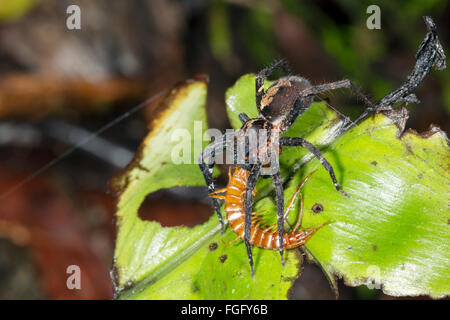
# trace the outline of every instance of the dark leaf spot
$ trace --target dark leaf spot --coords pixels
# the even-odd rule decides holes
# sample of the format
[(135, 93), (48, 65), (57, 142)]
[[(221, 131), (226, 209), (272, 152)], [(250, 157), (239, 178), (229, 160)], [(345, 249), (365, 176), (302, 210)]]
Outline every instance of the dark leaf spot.
[(128, 290), (132, 288), (133, 286), (134, 288), (134, 282), (132, 280), (128, 280), (130, 281), (127, 281), (124, 285), (122, 290)]
[(209, 250), (212, 251), (216, 250), (218, 247), (217, 243), (214, 242), (209, 245)]
[(227, 255), (222, 255), (219, 259), (220, 262), (223, 263), (226, 261), (227, 257)]
[(319, 203), (317, 203), (313, 205), (312, 210), (315, 214), (321, 213), (324, 209), (323, 205)]
[(377, 166), (378, 162), (377, 164), (377, 161), (373, 161), (370, 163), (374, 166)]

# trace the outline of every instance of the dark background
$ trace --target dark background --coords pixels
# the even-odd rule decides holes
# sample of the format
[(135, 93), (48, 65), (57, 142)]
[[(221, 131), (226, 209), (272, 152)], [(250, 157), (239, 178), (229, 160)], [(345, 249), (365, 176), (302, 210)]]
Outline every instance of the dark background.
[[(412, 69), (416, 51), (426, 32), (422, 15), (431, 15), (436, 22), (440, 39), (447, 54), (449, 41), (450, 4), (443, 0), (377, 1), (343, 1), (147, 0), (0, 0), (0, 299), (107, 299), (113, 297), (109, 274), (114, 249), (114, 200), (106, 182), (127, 163), (147, 131), (146, 127), (153, 115), (147, 107), (102, 133), (101, 139), (76, 148), (83, 139), (142, 101), (197, 73), (209, 74), (208, 115), (210, 126), (224, 130), (230, 126), (225, 113), (224, 92), (243, 73), (256, 72), (279, 58), (287, 58), (294, 72), (317, 84), (348, 78), (375, 101), (400, 85)], [(173, 191), (168, 190), (150, 195), (140, 210), (141, 218), (156, 220), (167, 226), (182, 224), (191, 226), (204, 221), (213, 213), (203, 190)], [(416, 92), (421, 104), (408, 106), (410, 117), (406, 127), (422, 132), (433, 122), (448, 132), (450, 128), (450, 73), (446, 70), (440, 72), (432, 71)], [(326, 279), (317, 266), (305, 264), (303, 274), (295, 284), (292, 299), (335, 298)], [(336, 109), (355, 118), (365, 107), (346, 89), (324, 95)], [(346, 287), (340, 280), (340, 299), (391, 299), (377, 290)], [(66, 9), (72, 3), (81, 7), (81, 30), (67, 30), (66, 25)], [(72, 264), (79, 265), (82, 271), (82, 290), (68, 290), (66, 268)], [(368, 30), (366, 7), (375, 3), (381, 8), (381, 30)], [(61, 161), (51, 162), (62, 155)]]

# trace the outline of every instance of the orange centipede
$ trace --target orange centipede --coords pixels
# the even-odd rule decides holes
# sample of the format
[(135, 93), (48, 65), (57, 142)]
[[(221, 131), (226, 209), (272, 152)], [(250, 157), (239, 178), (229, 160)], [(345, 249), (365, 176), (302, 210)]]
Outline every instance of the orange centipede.
[[(230, 166), (229, 175), (229, 181), (227, 186), (210, 194), (210, 197), (224, 200), (226, 216), (232, 230), (236, 233), (237, 237), (233, 242), (239, 239), (244, 240), (244, 221), (245, 217), (244, 202), (244, 197), (246, 188), (246, 184), (250, 171), (237, 167), (232, 174)], [(291, 230), (283, 235), (283, 248), (288, 249), (293, 249), (302, 245), (311, 238), (313, 234), (329, 222), (327, 222), (317, 227), (312, 226), (306, 229), (300, 228), (303, 211), (303, 198), (300, 190), (314, 172), (314, 171), (307, 176), (294, 193), (284, 214), (284, 220), (292, 208), (298, 195), (300, 195), (300, 209), (296, 224)], [(276, 224), (263, 228), (261, 227), (263, 222), (261, 217), (257, 215), (262, 212), (252, 212), (250, 239), (250, 244), (264, 249), (279, 250), (279, 232), (274, 228)], [(254, 195), (256, 190), (253, 190)]]

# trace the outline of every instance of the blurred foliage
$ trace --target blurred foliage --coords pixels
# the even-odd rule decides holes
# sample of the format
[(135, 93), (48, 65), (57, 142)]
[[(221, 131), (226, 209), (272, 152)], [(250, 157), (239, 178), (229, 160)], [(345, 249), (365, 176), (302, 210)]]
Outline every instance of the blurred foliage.
[[(418, 46), (426, 30), (421, 17), (427, 15), (438, 17), (445, 11), (448, 1), (444, 0), (396, 2), (388, 1), (361, 1), (353, 0), (337, 2), (282, 0), (279, 5), (269, 1), (230, 1), (216, 0), (211, 6), (211, 10), (214, 14), (214, 23), (209, 23), (210, 43), (215, 58), (222, 62), (224, 56), (230, 56), (233, 45), (232, 28), (237, 33), (252, 61), (258, 66), (266, 66), (279, 57), (274, 29), (277, 12), (284, 11), (294, 15), (298, 20), (306, 23), (326, 52), (336, 63), (343, 77), (349, 78), (359, 84), (377, 100), (397, 87), (399, 82), (404, 80), (405, 74), (391, 74), (396, 71), (378, 67), (392, 55), (392, 49), (405, 48), (412, 61)], [(373, 3), (381, 7), (381, 30), (370, 30), (365, 27), (368, 15), (365, 10)], [(237, 25), (228, 21), (235, 21), (227, 9), (238, 4), (248, 8), (243, 19)], [(445, 72), (435, 76), (445, 93), (450, 79), (449, 73)], [(450, 99), (447, 94), (442, 100), (448, 113), (450, 114)], [(344, 110), (350, 115), (356, 115), (359, 111), (351, 106)], [(444, 30), (441, 26), (439, 33)]]
[(11, 21), (19, 19), (23, 16), (37, 4), (38, 0), (0, 0), (0, 21)]
[[(340, 24), (336, 23), (337, 18), (333, 19), (324, 12), (322, 8), (309, 2), (290, 0), (283, 0), (284, 5), (292, 12), (315, 29), (321, 39), (328, 54), (335, 59), (346, 76), (370, 88), (378, 99), (396, 87), (393, 83), (386, 89), (386, 78), (381, 80), (377, 74), (372, 72), (374, 62), (385, 60), (389, 43), (383, 42), (384, 38), (380, 36), (381, 32), (388, 30), (395, 32), (402, 41), (407, 41), (411, 53), (415, 52), (418, 44), (422, 40), (425, 28), (411, 28), (411, 22), (422, 23), (423, 14), (439, 15), (447, 4), (447, 0), (397, 2), (387, 1), (346, 1), (340, 2), (342, 12), (336, 13), (344, 15), (341, 19), (349, 19), (348, 24)], [(381, 30), (370, 30), (359, 26), (365, 26), (367, 17), (366, 8), (373, 3), (381, 7)]]
[(273, 20), (273, 14), (264, 8), (255, 7), (255, 9), (248, 12), (242, 26), (241, 40), (255, 62), (260, 65), (269, 65), (276, 57), (276, 51), (274, 47)]
[(211, 47), (212, 52), (215, 58), (224, 63), (231, 58), (232, 54), (231, 37), (231, 33), (229, 21), (229, 11), (227, 6), (223, 1), (217, 0), (219, 1), (214, 1), (209, 9), (209, 39)]

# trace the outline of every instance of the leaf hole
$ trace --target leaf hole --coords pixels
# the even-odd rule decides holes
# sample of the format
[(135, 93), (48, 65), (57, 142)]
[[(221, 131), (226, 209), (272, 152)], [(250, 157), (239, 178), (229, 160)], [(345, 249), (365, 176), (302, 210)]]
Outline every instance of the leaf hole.
[(203, 192), (203, 188), (185, 187), (179, 187), (168, 189), (162, 189), (148, 195), (140, 207), (138, 213), (139, 218), (145, 221), (158, 221), (163, 227), (184, 226), (192, 227), (205, 222), (210, 218), (213, 213), (211, 206), (204, 202), (202, 198), (207, 198), (207, 194)]

